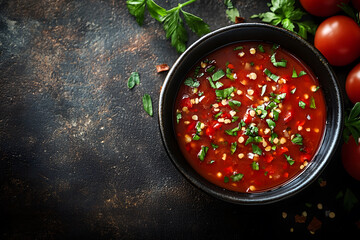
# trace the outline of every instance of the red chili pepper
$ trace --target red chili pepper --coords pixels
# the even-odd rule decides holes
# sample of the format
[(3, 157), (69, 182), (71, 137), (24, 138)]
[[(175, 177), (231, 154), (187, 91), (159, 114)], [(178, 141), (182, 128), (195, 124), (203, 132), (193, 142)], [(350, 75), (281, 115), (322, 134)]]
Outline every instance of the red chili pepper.
[(228, 68), (233, 69), (234, 69), (234, 65), (229, 63), (227, 66)]
[(288, 178), (289, 174), (288, 172), (285, 172), (283, 175), (284, 178)]
[(305, 123), (305, 121), (303, 120), (301, 121), (297, 121), (296, 126), (303, 126)]
[(277, 150), (277, 154), (281, 155), (282, 154), (289, 151), (287, 147), (282, 147)]
[(212, 127), (211, 126), (207, 127), (207, 129), (205, 130), (205, 134), (211, 138), (213, 137), (211, 136), (215, 133), (215, 129)]
[(220, 129), (223, 124), (224, 123), (215, 122), (215, 125), (214, 123), (213, 128), (217, 130), (218, 129)]

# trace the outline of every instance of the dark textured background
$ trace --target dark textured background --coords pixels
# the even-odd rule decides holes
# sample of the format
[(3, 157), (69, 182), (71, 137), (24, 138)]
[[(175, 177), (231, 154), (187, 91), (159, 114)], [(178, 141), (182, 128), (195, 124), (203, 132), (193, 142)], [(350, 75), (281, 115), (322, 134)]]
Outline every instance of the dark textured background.
[[(359, 235), (360, 213), (358, 203), (350, 212), (344, 211), (343, 198), (335, 199), (338, 193), (349, 188), (360, 199), (359, 183), (348, 176), (341, 166), (339, 151), (321, 177), (328, 182), (324, 188), (316, 182), (295, 197), (275, 204), (259, 207), (245, 207), (223, 202), (205, 194), (187, 182), (171, 163), (162, 145), (158, 126), (157, 107), (160, 88), (167, 73), (157, 73), (154, 65), (166, 63), (171, 66), (179, 55), (166, 39), (161, 25), (146, 14), (145, 23), (141, 28), (129, 13), (124, 0), (0, 0), (0, 183), (1, 217), (7, 222), (1, 225), (1, 238), (6, 239), (110, 238), (115, 239), (239, 239), (247, 236), (272, 238), (284, 236), (305, 239), (322, 239), (330, 236)], [(200, 0), (185, 9), (203, 18), (213, 30), (229, 25), (222, 0)], [(249, 16), (267, 10), (266, 1), (233, 1), (247, 22), (260, 21)], [(142, 108), (141, 97), (146, 93), (152, 96), (155, 116), (150, 118)], [(139, 71), (142, 83), (131, 90), (125, 86), (131, 71)], [(313, 216), (322, 221), (322, 227), (313, 235), (306, 229)], [(346, 74), (353, 65), (335, 69), (343, 87)], [(160, 1), (155, 1), (167, 9), (177, 5), (178, 1)], [(295, 223), (295, 215), (307, 212), (306, 223)], [(335, 212), (336, 216), (333, 220), (327, 216), (330, 211)], [(198, 38), (190, 34), (189, 44)], [(323, 210), (317, 209), (316, 203), (323, 203)], [(283, 210), (288, 215), (286, 219), (282, 218)], [(320, 23), (321, 19), (312, 18)]]

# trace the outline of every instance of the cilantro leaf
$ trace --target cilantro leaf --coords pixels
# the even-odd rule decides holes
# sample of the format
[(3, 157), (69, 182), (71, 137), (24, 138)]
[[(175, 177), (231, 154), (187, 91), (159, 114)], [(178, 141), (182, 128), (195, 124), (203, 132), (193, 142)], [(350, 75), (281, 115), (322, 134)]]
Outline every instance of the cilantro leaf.
[(171, 44), (176, 48), (178, 52), (184, 52), (186, 48), (186, 43), (188, 39), (188, 35), (185, 28), (184, 27), (183, 21), (180, 16), (180, 10), (175, 8), (168, 11), (166, 16), (164, 17), (163, 22), (163, 26), (166, 33), (166, 38), (171, 38)]
[(239, 181), (243, 178), (244, 174), (238, 173), (239, 174), (235, 174), (231, 176), (230, 176), (233, 181), (235, 182)]
[(209, 148), (210, 147), (204, 146), (202, 146), (200, 152), (198, 154), (198, 158), (201, 160), (199, 161), (203, 161), (204, 160)]

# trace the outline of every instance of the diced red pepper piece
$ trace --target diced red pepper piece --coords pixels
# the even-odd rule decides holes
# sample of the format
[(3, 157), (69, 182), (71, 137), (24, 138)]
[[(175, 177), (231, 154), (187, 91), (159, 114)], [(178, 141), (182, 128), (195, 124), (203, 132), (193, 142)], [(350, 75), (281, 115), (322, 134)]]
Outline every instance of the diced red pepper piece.
[(188, 143), (185, 145), (185, 149), (188, 151), (192, 150), (191, 149), (191, 145), (192, 144)]
[(252, 119), (252, 118), (248, 112), (244, 114), (244, 116), (243, 121), (247, 124), (251, 123)]
[(303, 120), (301, 121), (297, 121), (296, 126), (303, 126), (305, 123), (305, 121)]
[(212, 127), (211, 126), (207, 127), (207, 129), (205, 130), (205, 134), (211, 138), (213, 137), (211, 136), (215, 133), (215, 129)]
[(218, 129), (220, 129), (223, 124), (218, 122), (215, 122), (215, 125), (214, 123), (213, 128), (217, 130)]
[(289, 85), (285, 84), (280, 88), (279, 92), (282, 93), (286, 93), (286, 95), (284, 99), (288, 99), (289, 97), (290, 90), (289, 89)]
[(234, 167), (231, 166), (227, 167), (224, 169), (225, 175), (232, 175), (233, 173), (233, 168)]
[(277, 150), (277, 151), (280, 156), (282, 154), (289, 151), (287, 147), (282, 147)]
[(234, 65), (229, 63), (227, 66), (228, 68), (233, 69), (234, 69)]

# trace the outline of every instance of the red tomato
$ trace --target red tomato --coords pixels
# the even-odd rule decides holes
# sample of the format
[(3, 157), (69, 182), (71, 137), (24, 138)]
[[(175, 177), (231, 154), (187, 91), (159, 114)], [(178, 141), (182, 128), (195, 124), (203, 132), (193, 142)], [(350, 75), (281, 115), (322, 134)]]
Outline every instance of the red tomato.
[(352, 4), (359, 12), (360, 10), (360, 0), (352, 0)]
[(347, 95), (351, 101), (353, 103), (360, 102), (360, 63), (359, 63), (351, 70), (347, 77), (345, 86)]
[(346, 65), (352, 62), (360, 56), (360, 27), (356, 24), (354, 20), (348, 17), (344, 16), (334, 16), (327, 19), (321, 23), (316, 31), (314, 42), (315, 47), (326, 57), (330, 64), (337, 66), (341, 66)]
[(342, 147), (342, 162), (345, 169), (352, 177), (360, 181), (360, 144), (358, 139), (358, 144), (357, 146), (354, 139), (351, 135), (348, 142), (349, 143), (344, 143)]
[(347, 3), (350, 1), (348, 0), (300, 0), (301, 4), (306, 11), (313, 15), (323, 17), (329, 16), (334, 14), (341, 10), (338, 6), (342, 2)]

